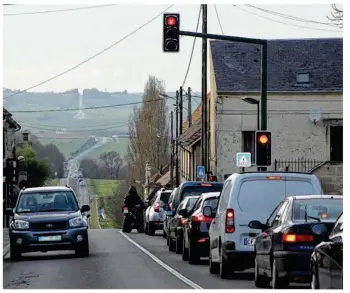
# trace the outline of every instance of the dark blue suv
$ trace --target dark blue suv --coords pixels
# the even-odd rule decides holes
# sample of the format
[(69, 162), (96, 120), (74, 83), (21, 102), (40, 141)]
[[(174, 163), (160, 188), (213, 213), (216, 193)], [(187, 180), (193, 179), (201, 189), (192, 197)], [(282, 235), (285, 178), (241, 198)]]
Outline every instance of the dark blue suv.
[(75, 250), (76, 255), (80, 257), (85, 257), (89, 256), (88, 228), (88, 222), (86, 214), (90, 209), (89, 205), (84, 205), (80, 208), (76, 197), (73, 191), (70, 187), (56, 186), (51, 187), (43, 187), (23, 189), (20, 193), (15, 208), (6, 210), (6, 214), (11, 216), (9, 231), (10, 237), (10, 248), (11, 260), (19, 260), (22, 253), (39, 251), (44, 252), (58, 250)]

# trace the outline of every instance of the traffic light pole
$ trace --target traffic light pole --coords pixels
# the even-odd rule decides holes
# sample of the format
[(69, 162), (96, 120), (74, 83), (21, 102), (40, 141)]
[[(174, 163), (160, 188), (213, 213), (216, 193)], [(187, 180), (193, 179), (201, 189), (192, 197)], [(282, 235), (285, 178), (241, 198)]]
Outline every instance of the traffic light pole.
[[(262, 48), (261, 53), (261, 102), (260, 100), (261, 106), (261, 130), (267, 130), (267, 40), (251, 38), (239, 37), (223, 35), (212, 34), (192, 32), (186, 31), (179, 31), (179, 35), (195, 37), (207, 39), (223, 40), (228, 41), (234, 42), (247, 43), (261, 45)], [(202, 103), (203, 101), (203, 95), (202, 97)], [(203, 115), (203, 109), (202, 112)], [(203, 165), (203, 159), (202, 162)], [(265, 166), (264, 168), (266, 170)]]

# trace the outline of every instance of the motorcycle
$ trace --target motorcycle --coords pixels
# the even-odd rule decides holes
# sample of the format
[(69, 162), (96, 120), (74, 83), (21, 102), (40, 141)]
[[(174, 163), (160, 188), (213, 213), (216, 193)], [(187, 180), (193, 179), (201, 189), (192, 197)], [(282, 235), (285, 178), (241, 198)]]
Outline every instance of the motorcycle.
[[(133, 230), (131, 229), (136, 229), (138, 233), (144, 233), (144, 227), (143, 222), (140, 222), (140, 221), (136, 215), (136, 212), (131, 209), (126, 205), (125, 204), (122, 208), (124, 219), (122, 228), (122, 232), (129, 233)], [(135, 206), (135, 207), (141, 215), (140, 218), (143, 218), (142, 211), (142, 207), (139, 205)]]

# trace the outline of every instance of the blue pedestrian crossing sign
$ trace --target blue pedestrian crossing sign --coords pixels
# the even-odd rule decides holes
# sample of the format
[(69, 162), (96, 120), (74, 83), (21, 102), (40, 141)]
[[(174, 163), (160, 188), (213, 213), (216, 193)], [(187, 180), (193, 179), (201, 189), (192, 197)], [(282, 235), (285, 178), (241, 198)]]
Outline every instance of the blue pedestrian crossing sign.
[(251, 167), (251, 153), (247, 152), (236, 153), (236, 166), (239, 167)]
[(197, 166), (197, 178), (202, 179), (206, 178), (205, 177), (205, 167), (203, 166)]

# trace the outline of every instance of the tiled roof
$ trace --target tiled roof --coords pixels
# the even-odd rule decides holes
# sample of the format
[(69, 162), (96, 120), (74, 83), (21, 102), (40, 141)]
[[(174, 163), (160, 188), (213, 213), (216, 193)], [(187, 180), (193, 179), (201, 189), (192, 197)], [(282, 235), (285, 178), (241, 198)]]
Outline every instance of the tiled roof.
[(191, 125), (191, 127), (180, 136), (179, 140), (181, 144), (185, 146), (189, 146), (190, 145), (201, 137), (201, 119), (199, 119)]
[[(343, 38), (323, 38), (321, 39), (299, 39), (277, 40), (268, 40), (267, 46), (268, 48), (267, 56), (268, 60), (268, 91), (335, 91), (343, 89)], [(260, 91), (261, 50), (259, 45), (221, 41), (210, 41), (211, 51), (217, 88), (217, 92), (231, 92)], [(310, 79), (310, 84), (302, 86), (296, 83), (296, 77), (297, 73), (309, 73)]]

